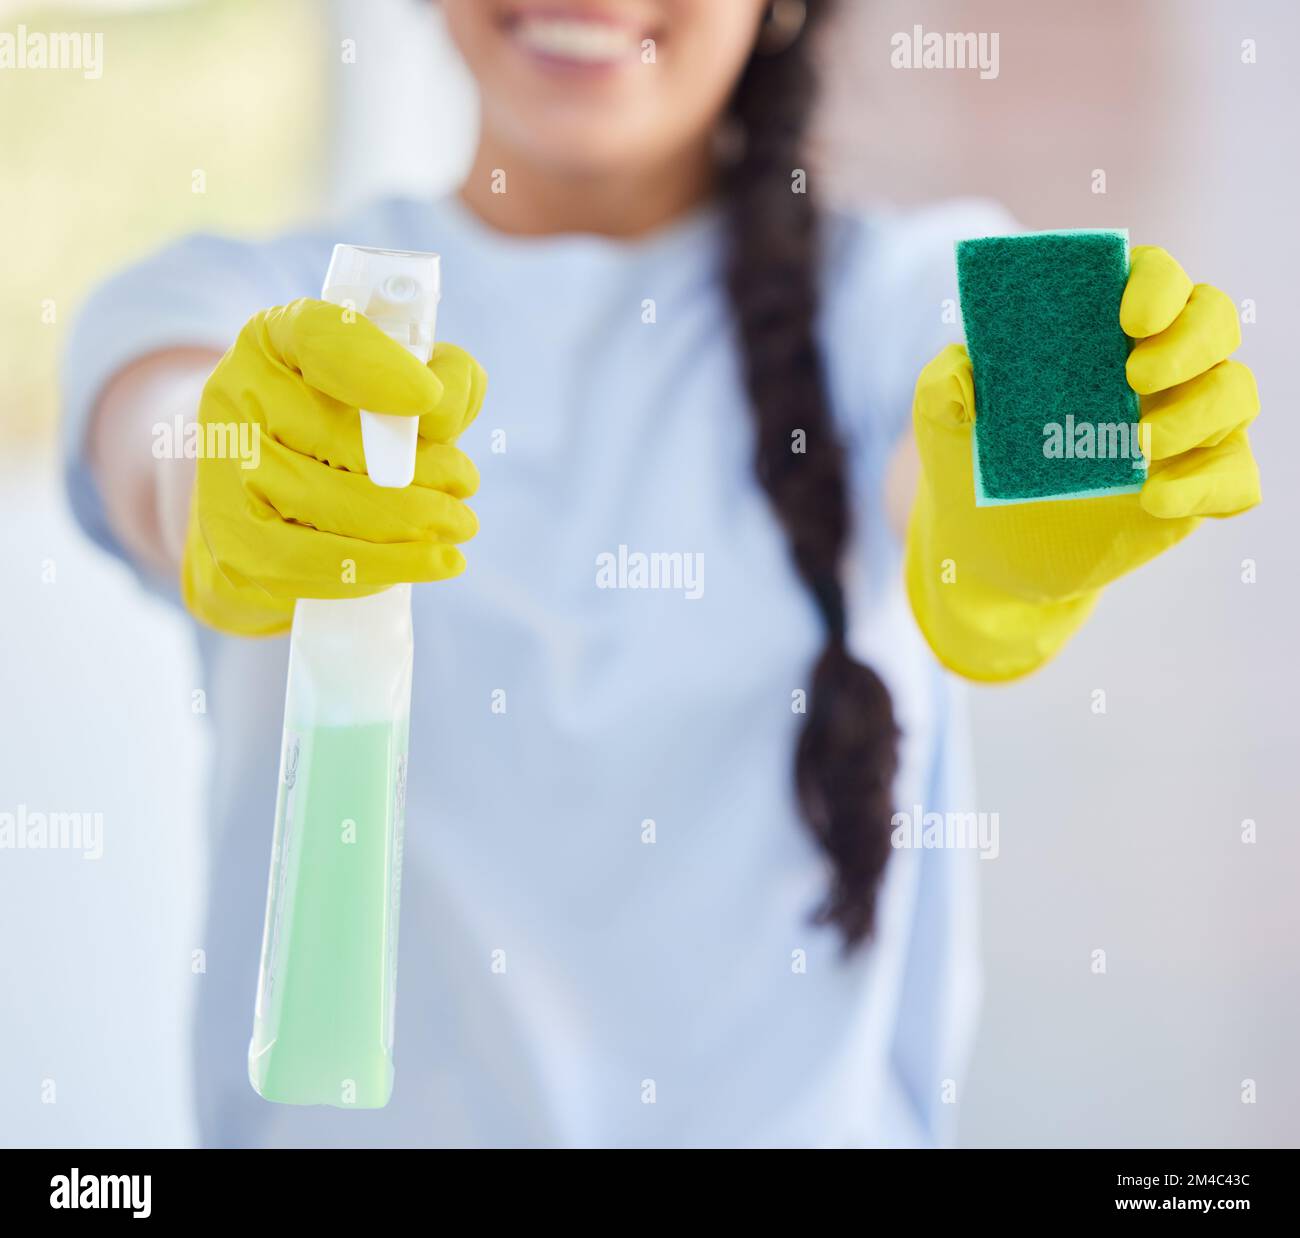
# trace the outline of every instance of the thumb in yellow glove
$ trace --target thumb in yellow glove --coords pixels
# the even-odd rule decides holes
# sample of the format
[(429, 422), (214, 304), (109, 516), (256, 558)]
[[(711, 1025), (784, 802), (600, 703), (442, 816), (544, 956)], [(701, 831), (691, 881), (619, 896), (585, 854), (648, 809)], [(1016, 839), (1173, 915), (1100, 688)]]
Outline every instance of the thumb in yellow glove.
[(1135, 246), (1119, 316), (1123, 331), (1139, 341), (1128, 355), (1127, 381), (1141, 396), (1141, 435), (1151, 463), (1141, 492), (1095, 498), (980, 507), (975, 506), (971, 439), (976, 409), (971, 365), (964, 346), (949, 346), (924, 368), (916, 385), (913, 419), (921, 468), (905, 549), (905, 579), (915, 618), (936, 656), (950, 669), (972, 680), (1001, 681), (1027, 673), (1054, 655), (1090, 613), (1102, 587), (1186, 537), (1205, 516), (1226, 518), (1260, 502), (1259, 475), (1245, 432), (1260, 406), (1250, 368), (1228, 359), (1240, 344), (1240, 326), (1230, 297), (1209, 285), (1194, 285), (1170, 255), (1157, 247)]
[[(201, 428), (222, 424), (226, 442), (247, 442), (250, 423), (259, 447), (250, 460), (224, 455), (199, 458), (181, 570), (181, 588), (186, 607), (202, 622), (233, 635), (271, 635), (289, 629), (296, 598), (358, 598), (397, 583), (439, 580), (458, 575), (466, 565), (458, 544), (474, 537), (478, 521), (463, 501), (477, 490), (478, 474), (471, 460), (453, 444), (481, 408), (486, 381), (482, 368), (463, 350), (440, 343), (427, 368), (365, 318), (322, 301), (302, 300), (254, 315), (204, 386), (198, 415)], [(405, 489), (377, 488), (365, 473), (359, 414), (358, 409), (420, 418), (415, 480)]]

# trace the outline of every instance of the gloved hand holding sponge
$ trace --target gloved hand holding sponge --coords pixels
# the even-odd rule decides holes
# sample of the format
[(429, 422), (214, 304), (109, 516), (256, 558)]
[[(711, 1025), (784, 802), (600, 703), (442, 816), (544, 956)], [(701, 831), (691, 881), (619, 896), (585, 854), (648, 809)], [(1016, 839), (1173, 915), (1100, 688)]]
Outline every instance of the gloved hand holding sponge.
[[(260, 437), (258, 468), (245, 468), (239, 458), (200, 458), (181, 572), (182, 595), (190, 612), (209, 626), (239, 636), (273, 635), (289, 631), (297, 598), (365, 597), (396, 583), (443, 580), (465, 570), (460, 544), (475, 536), (478, 520), (464, 502), (478, 489), (478, 470), (454, 442), (479, 413), (487, 381), (479, 364), (459, 347), (439, 343), (427, 367), (364, 317), (323, 301), (305, 299), (258, 313), (247, 323), (206, 384), (198, 412), (200, 424), (253, 422)], [(366, 475), (358, 409), (420, 418), (414, 483), (402, 489), (380, 489)]]
[(971, 437), (977, 413), (975, 376), (966, 347), (950, 345), (924, 368), (915, 389), (913, 420), (922, 471), (907, 533), (904, 567), (907, 590), (919, 626), (940, 662), (967, 679), (1005, 681), (1032, 671), (1054, 655), (1088, 616), (1104, 586), (1185, 538), (1205, 516), (1227, 518), (1260, 502), (1259, 475), (1245, 431), (1260, 409), (1251, 369), (1229, 358), (1242, 341), (1236, 309), (1228, 295), (1205, 284), (1194, 285), (1173, 257), (1159, 247), (1135, 246), (1119, 309), (1119, 326), (1135, 342), (1125, 362), (1128, 385), (1141, 397), (1139, 430), (1150, 461), (1144, 482), (1127, 494), (979, 506)]

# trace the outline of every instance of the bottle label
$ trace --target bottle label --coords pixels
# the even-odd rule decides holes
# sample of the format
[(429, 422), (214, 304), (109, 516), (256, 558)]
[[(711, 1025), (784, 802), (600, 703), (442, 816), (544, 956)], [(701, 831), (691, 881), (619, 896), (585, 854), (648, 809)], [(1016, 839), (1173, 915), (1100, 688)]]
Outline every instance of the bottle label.
[(400, 910), (400, 893), (402, 877), (407, 776), (407, 739), (404, 725), (395, 736), (396, 759), (394, 768), (391, 834), (392, 841), (389, 898), (390, 929), (388, 935), (388, 954), (386, 970), (387, 1009), (386, 1046), (391, 1053), (394, 1044), (396, 992), (398, 930)]
[(261, 983), (258, 999), (258, 1013), (268, 1012), (274, 991), (280, 940), (285, 913), (286, 889), (295, 834), (295, 816), (296, 792), (303, 769), (303, 738), (298, 732), (286, 728), (284, 735), (278, 807), (272, 853), (268, 918), (265, 928)]

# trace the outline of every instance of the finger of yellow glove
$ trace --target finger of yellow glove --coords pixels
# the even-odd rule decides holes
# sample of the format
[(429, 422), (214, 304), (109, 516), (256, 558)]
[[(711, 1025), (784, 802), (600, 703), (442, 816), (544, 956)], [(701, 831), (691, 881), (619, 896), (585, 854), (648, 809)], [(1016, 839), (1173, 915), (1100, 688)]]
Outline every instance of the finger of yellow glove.
[(251, 497), (273, 510), (282, 520), (372, 543), (393, 543), (426, 540), (442, 543), (456, 543), (470, 540), (478, 530), (477, 517), (461, 500), (441, 490), (417, 484), (395, 489), (377, 487), (365, 475), (332, 468), (273, 441), (265, 442), (258, 467), (241, 473), (245, 490)]
[(266, 351), (301, 376), (308, 386), (351, 408), (391, 414), (420, 415), (437, 406), (442, 397), (442, 386), (437, 376), (361, 314), (321, 301), (302, 299), (285, 306), (265, 311), (253, 320), (260, 326)]
[(421, 439), (418, 444), (416, 467), (413, 484), (444, 492), (458, 499), (468, 499), (478, 492), (480, 481), (480, 474), (472, 459), (457, 447), (451, 444)]
[(1130, 256), (1130, 269), (1120, 307), (1120, 322), (1124, 333), (1135, 338), (1146, 338), (1166, 330), (1183, 310), (1192, 291), (1192, 281), (1177, 261), (1164, 249), (1154, 246), (1134, 246)]
[(276, 403), (276, 392), (263, 383), (261, 391), (268, 405), (275, 402), (263, 440), (271, 439), (284, 445), (293, 451), (338, 469), (360, 474), (366, 473), (363, 444), (358, 409), (302, 384), (301, 379), (292, 376), (297, 389), (285, 393)]
[[(338, 469), (357, 474), (367, 473), (358, 411), (318, 392), (299, 393), (297, 402), (292, 409), (283, 406), (274, 428), (274, 439), (292, 450)], [(467, 498), (476, 493), (480, 483), (480, 475), (472, 460), (454, 445), (420, 437), (417, 442), (417, 458), (413, 484), (445, 491), (457, 498)]]
[(975, 415), (975, 397), (973, 371), (966, 347), (953, 344), (947, 346), (924, 367), (918, 378), (914, 393), (913, 416), (918, 435), (925, 430), (936, 428), (953, 429), (963, 426), (968, 432)]
[(1261, 500), (1259, 474), (1245, 430), (1236, 430), (1216, 446), (1196, 448), (1170, 459), (1153, 464), (1139, 497), (1142, 508), (1151, 515), (1164, 519), (1197, 516), (1229, 516), (1256, 506)]
[(457, 546), (425, 541), (374, 543), (283, 521), (268, 511), (267, 534), (258, 539), (256, 572), (246, 572), (271, 598), (294, 599), (299, 597), (346, 598), (363, 596), (395, 584), (443, 580), (462, 574), (466, 565), (464, 555)]
[(1126, 369), (1129, 385), (1140, 394), (1148, 394), (1170, 388), (1203, 373), (1229, 356), (1241, 343), (1240, 325), (1235, 305), (1225, 293), (1209, 285), (1199, 284), (1194, 287), (1185, 307), (1170, 326), (1158, 334), (1142, 340), (1130, 351)]
[(438, 442), (454, 442), (476, 418), (482, 406), (487, 384), (486, 372), (469, 353), (453, 344), (438, 343), (430, 360), (429, 367), (441, 384), (442, 394), (434, 407), (420, 417), (420, 438)]
[(1217, 445), (1236, 429), (1246, 428), (1258, 414), (1260, 405), (1255, 379), (1250, 367), (1231, 360), (1221, 362), (1205, 373), (1175, 387), (1143, 397), (1141, 427), (1149, 460), (1163, 460), (1197, 447)]

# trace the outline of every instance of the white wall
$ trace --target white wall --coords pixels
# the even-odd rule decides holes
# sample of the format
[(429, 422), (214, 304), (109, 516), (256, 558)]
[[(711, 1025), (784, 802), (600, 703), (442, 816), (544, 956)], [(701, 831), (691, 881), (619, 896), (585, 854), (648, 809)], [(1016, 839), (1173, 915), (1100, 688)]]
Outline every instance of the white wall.
[[(1162, 165), (1162, 209), (1125, 205), (1138, 240), (1162, 240), (1200, 278), (1256, 301), (1258, 322), (1244, 327), (1241, 357), (1256, 369), (1264, 410), (1251, 435), (1261, 463), (1265, 504), (1246, 518), (1210, 524), (1156, 564), (1111, 589), (1091, 623), (1058, 664), (1013, 690), (977, 692), (974, 715), (983, 804), (1002, 813), (1004, 857), (984, 868), (987, 1009), (962, 1129), (969, 1144), (1300, 1145), (1300, 907), (1295, 896), (1300, 856), (1295, 640), (1300, 578), (1295, 532), (1300, 525), (1300, 424), (1294, 414), (1295, 290), (1300, 254), (1290, 206), (1300, 193), (1296, 161), (1278, 157), (1299, 102), (1290, 51), (1300, 36), (1300, 9), (1284, 0), (1229, 6), (1168, 1), (1141, 6), (1149, 31), (1146, 59), (1170, 86), (1158, 107), (1113, 121), (1117, 136), (1129, 123), (1131, 146)], [(1105, 717), (1089, 713), (1090, 692), (1100, 686), (1109, 694)], [(1240, 43), (1257, 39), (1258, 64), (1242, 65)], [(1107, 974), (1090, 973), (1090, 952), (1107, 951)], [(1258, 822), (1258, 843), (1240, 842), (1244, 819)], [(1258, 584), (1240, 582), (1245, 559), (1258, 563)], [(1257, 1104), (1241, 1103), (1242, 1081), (1256, 1080)]]
[(0, 576), (4, 583), (4, 637), (0, 663), (0, 812), (93, 813), (103, 816), (102, 859), (85, 859), (80, 852), (0, 850), (0, 1146), (110, 1146), (190, 1143), (194, 1134), (189, 1110), (188, 1019), (200, 977), (192, 968), (192, 951), (199, 946), (202, 876), (200, 789), (203, 775), (202, 723), (190, 708), (198, 671), (185, 626), (159, 603), (147, 601), (126, 570), (92, 550), (59, 501), (53, 460), (43, 457), (0, 469)]

